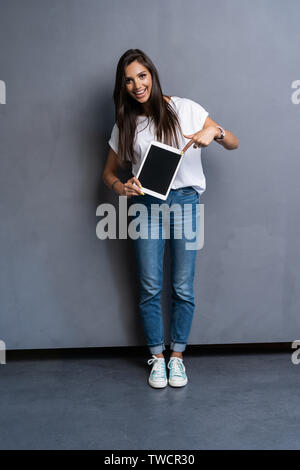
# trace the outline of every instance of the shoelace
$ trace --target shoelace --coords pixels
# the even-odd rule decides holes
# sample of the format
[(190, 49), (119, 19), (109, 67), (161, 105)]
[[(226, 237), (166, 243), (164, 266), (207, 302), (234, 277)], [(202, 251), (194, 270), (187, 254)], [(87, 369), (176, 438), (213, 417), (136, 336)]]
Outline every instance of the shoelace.
[(163, 358), (158, 358), (153, 355), (153, 358), (152, 358), (147, 361), (150, 366), (153, 362), (154, 363), (152, 371), (154, 371), (157, 375), (159, 377), (164, 378), (165, 376), (165, 359)]
[(174, 376), (178, 376), (182, 377), (182, 373), (185, 372), (185, 367), (181, 359), (179, 358), (171, 358), (168, 365), (168, 367), (170, 370), (172, 366), (172, 375)]

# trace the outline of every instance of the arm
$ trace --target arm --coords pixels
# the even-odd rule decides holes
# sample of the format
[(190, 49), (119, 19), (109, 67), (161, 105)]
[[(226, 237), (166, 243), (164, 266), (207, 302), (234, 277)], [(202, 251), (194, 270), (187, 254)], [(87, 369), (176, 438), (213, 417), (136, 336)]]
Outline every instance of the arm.
[[(141, 185), (139, 180), (134, 176), (125, 183), (124, 184), (118, 179), (117, 172), (119, 164), (117, 156), (113, 149), (110, 147), (105, 167), (102, 175), (102, 179), (106, 186), (113, 190), (117, 194), (120, 196), (125, 196), (130, 197), (134, 195), (144, 195), (143, 191), (140, 189)], [(117, 180), (119, 180), (114, 184), (112, 183)], [(114, 185), (112, 189), (112, 184)]]
[[(117, 172), (119, 164), (118, 161), (116, 153), (115, 153), (111, 147), (110, 148), (105, 166), (102, 176), (102, 179), (105, 185), (111, 189), (112, 189), (111, 185), (117, 178), (118, 180)], [(124, 190), (124, 185), (120, 180), (114, 184), (113, 189), (116, 194), (121, 195), (123, 194)]]
[[(182, 151), (183, 154), (192, 144), (195, 148), (200, 147), (206, 147), (212, 143), (215, 137), (221, 137), (221, 131), (217, 128), (218, 124), (207, 115), (203, 128), (199, 131), (193, 134), (187, 135), (188, 134), (183, 134), (184, 137), (191, 139), (185, 146)], [(220, 141), (215, 141), (227, 149), (230, 150), (238, 148), (239, 143), (237, 138), (229, 130), (225, 130), (225, 137)]]
[[(229, 150), (237, 149), (239, 144), (239, 142), (235, 135), (225, 128), (225, 136), (223, 140), (221, 141), (216, 141), (217, 143), (221, 145), (225, 148)], [(214, 131), (214, 136), (220, 137), (221, 135), (221, 131), (215, 126), (219, 125), (222, 127), (224, 127), (219, 124), (218, 124), (208, 116), (207, 117), (204, 124), (203, 129), (207, 129), (211, 127), (213, 127), (212, 131)]]

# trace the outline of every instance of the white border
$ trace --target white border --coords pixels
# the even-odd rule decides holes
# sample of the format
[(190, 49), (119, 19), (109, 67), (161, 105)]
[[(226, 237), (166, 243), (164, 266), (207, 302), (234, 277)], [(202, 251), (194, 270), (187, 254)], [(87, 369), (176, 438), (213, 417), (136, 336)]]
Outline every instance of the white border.
[(181, 150), (175, 148), (166, 144), (153, 140), (152, 140), (149, 145), (147, 149), (146, 153), (143, 159), (137, 174), (135, 178), (139, 178), (139, 176), (142, 170), (143, 166), (146, 161), (146, 159), (152, 145), (163, 148), (181, 156), (180, 160), (179, 160), (173, 176), (168, 188), (167, 192), (165, 195), (146, 188), (143, 185), (140, 189), (145, 193), (154, 196), (163, 200), (166, 200), (169, 194), (172, 185), (182, 161), (182, 158), (184, 155)]

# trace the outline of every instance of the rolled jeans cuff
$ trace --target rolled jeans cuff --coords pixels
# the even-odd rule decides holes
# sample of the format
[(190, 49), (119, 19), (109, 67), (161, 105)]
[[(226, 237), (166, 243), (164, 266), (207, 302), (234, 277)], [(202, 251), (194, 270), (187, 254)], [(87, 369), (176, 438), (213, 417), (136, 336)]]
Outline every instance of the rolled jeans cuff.
[(186, 347), (186, 343), (177, 343), (173, 341), (171, 341), (170, 345), (170, 349), (174, 351), (175, 352), (182, 352), (184, 351)]
[(151, 354), (159, 354), (161, 353), (166, 349), (164, 344), (160, 344), (162, 345), (148, 346)]

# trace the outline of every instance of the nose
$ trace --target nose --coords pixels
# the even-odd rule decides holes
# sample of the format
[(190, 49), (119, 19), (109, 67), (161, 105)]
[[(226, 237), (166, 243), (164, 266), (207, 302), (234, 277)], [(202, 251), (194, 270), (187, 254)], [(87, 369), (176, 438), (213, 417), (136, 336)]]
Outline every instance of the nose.
[(135, 81), (134, 83), (134, 87), (135, 91), (139, 91), (142, 87), (142, 85), (139, 85), (139, 81)]

